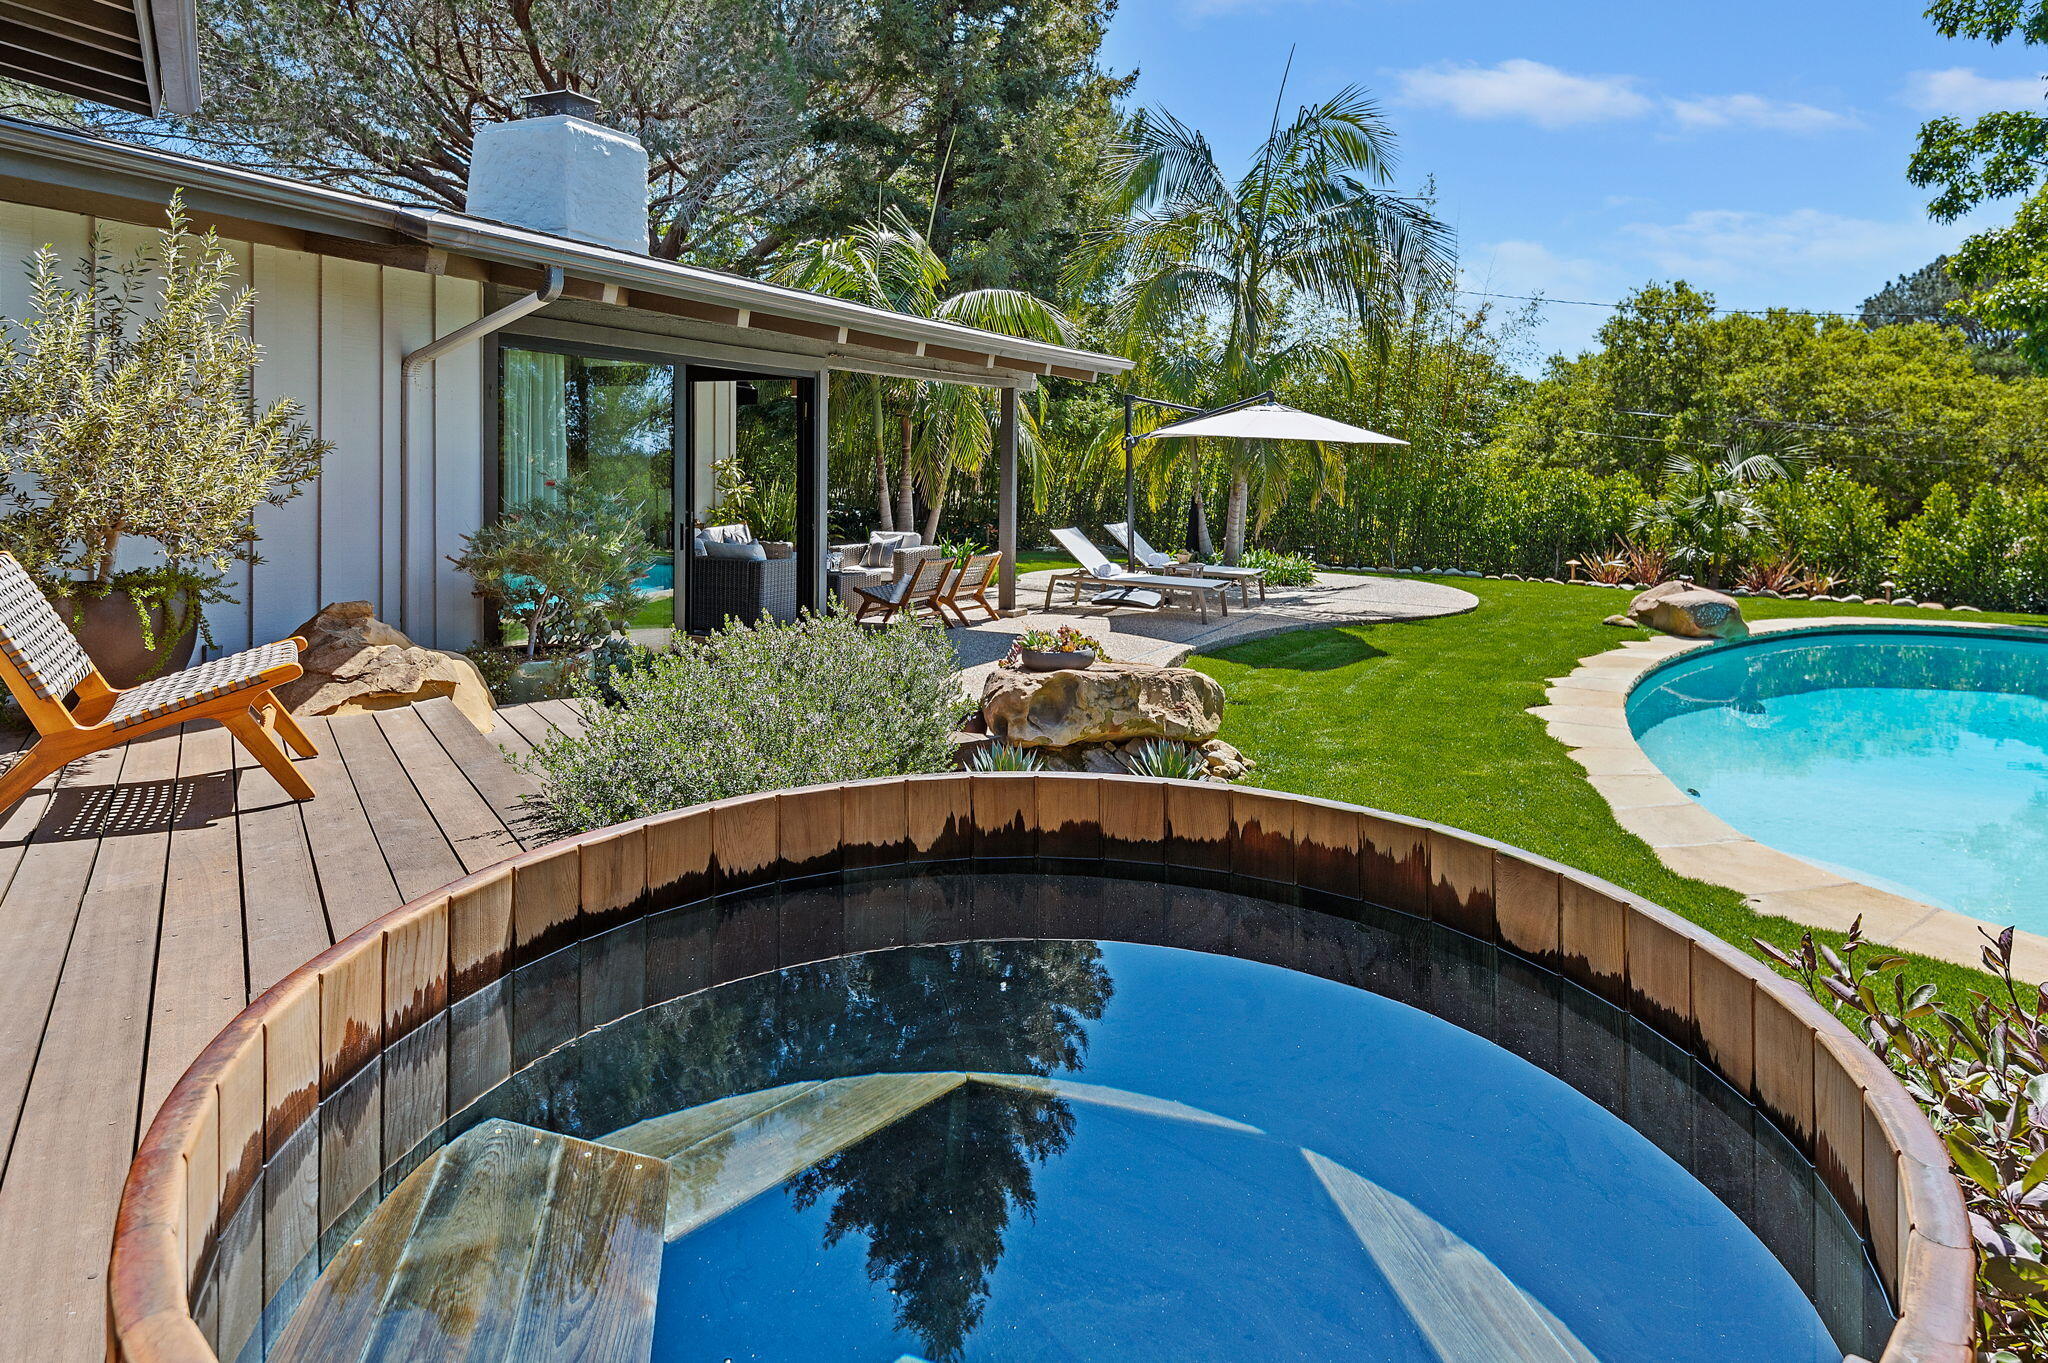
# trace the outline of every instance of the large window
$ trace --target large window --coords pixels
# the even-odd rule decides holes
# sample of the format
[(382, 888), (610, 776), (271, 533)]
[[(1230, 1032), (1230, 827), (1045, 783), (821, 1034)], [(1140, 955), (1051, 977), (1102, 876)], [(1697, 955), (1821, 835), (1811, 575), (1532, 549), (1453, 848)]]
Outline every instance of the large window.
[(573, 355), (508, 346), (501, 347), (500, 474), (500, 511), (553, 497), (563, 482), (573, 477), (621, 496), (640, 509), (650, 542), (667, 555), (675, 549), (676, 367), (666, 363)]

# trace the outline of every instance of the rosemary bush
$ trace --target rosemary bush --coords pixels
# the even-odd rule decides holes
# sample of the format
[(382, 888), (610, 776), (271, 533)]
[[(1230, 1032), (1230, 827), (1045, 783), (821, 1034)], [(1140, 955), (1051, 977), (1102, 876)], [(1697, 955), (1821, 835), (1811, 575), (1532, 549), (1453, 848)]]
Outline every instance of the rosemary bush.
[(871, 629), (836, 613), (783, 624), (729, 625), (701, 645), (684, 644), (639, 666), (609, 671), (605, 682), (618, 701), (607, 705), (594, 686), (582, 699), (589, 723), (581, 734), (537, 744), (529, 765), (545, 781), (536, 812), (559, 835), (583, 831), (676, 808), (765, 790), (954, 769), (952, 733), (971, 706), (959, 683), (956, 660), (942, 633), (906, 623)]

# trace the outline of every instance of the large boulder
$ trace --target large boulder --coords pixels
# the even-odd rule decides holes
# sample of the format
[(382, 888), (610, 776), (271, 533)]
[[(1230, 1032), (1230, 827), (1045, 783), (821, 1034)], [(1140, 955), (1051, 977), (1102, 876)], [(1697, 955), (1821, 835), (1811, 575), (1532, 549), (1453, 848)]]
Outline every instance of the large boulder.
[(1628, 619), (1639, 625), (1674, 635), (1692, 638), (1742, 638), (1749, 633), (1738, 602), (1731, 597), (1687, 582), (1671, 581), (1656, 585), (1635, 597), (1628, 608)]
[(332, 603), (293, 632), (309, 642), (301, 658), (304, 676), (278, 689), (279, 699), (296, 715), (343, 715), (402, 707), (435, 698), (448, 697), (481, 732), (489, 733), (495, 724), (493, 703), (488, 688), (473, 662), (463, 656), (420, 647), (400, 631), (376, 618), (368, 601)]
[(1223, 715), (1224, 690), (1213, 678), (1189, 669), (1100, 661), (1088, 668), (1035, 673), (1001, 666), (993, 669), (983, 689), (982, 712), (992, 737), (1016, 746), (1058, 747), (1160, 737), (1203, 743), (1217, 735)]

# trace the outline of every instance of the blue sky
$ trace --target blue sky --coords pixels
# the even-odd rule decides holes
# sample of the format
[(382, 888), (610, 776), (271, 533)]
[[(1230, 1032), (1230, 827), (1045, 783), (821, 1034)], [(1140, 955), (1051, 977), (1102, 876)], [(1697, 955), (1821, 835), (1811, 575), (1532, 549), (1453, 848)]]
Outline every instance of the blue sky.
[[(1403, 186), (1436, 177), (1441, 215), (1455, 226), (1468, 288), (1608, 302), (1647, 280), (1683, 277), (1712, 292), (1723, 306), (1852, 309), (1885, 282), (1951, 247), (1970, 226), (1933, 223), (1903, 173), (1920, 121), (1934, 111), (1967, 114), (2039, 103), (2048, 51), (1940, 38), (1912, 0), (1837, 0), (1595, 3), (1520, 0), (1124, 0), (1104, 50), (1114, 70), (1138, 70), (1137, 102), (1168, 109), (1207, 132), (1231, 171), (1265, 133), (1288, 47), (1297, 43), (1288, 107), (1358, 82), (1380, 97), (1399, 134)], [(1605, 314), (1601, 309), (1552, 304), (1533, 342), (1540, 351), (1584, 349)]]

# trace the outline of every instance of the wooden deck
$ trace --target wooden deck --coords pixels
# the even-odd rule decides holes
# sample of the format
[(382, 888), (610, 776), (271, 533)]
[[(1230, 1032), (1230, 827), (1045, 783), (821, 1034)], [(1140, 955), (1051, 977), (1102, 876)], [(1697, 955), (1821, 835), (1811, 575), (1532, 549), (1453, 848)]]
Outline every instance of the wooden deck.
[[(509, 708), (485, 737), (446, 700), (407, 709), (306, 723), (322, 755), (301, 763), (319, 798), (297, 805), (213, 723), (185, 727), (71, 765), (0, 819), (0, 1285), (0, 1358), (70, 1363), (104, 1355), (103, 1273), (119, 1188), (137, 1140), (169, 1088), (202, 1046), (249, 1001), (296, 966), (384, 911), (539, 840), (521, 812), (532, 781), (503, 757), (578, 722), (564, 701)], [(26, 736), (3, 733), (0, 757), (19, 749)]]

